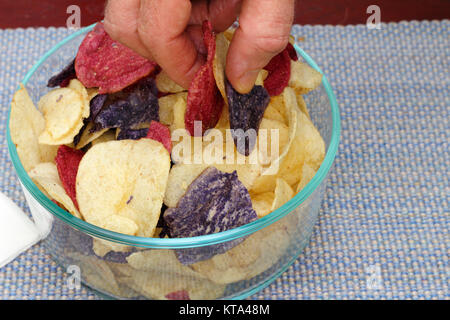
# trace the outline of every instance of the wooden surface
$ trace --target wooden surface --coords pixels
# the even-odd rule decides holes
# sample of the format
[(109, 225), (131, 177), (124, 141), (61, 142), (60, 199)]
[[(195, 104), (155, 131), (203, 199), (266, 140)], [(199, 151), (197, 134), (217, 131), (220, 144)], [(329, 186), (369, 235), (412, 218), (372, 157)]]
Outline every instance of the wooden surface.
[[(324, 24), (341, 25), (365, 23), (368, 17), (366, 10), (369, 5), (376, 4), (381, 8), (381, 21), (386, 22), (408, 20), (421, 20), (444, 19), (450, 18), (450, 0), (322, 0), (297, 0), (295, 22), (299, 24)], [(81, 25), (85, 26), (102, 19), (105, 0), (0, 0), (0, 28), (66, 26), (66, 21), (70, 15), (66, 13), (68, 5), (78, 5), (81, 10)]]

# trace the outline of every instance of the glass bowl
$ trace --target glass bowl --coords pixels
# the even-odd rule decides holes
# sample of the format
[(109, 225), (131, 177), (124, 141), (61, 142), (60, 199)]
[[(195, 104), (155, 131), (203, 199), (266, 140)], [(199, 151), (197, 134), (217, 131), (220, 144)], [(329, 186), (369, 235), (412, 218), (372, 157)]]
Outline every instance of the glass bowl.
[[(100, 228), (77, 218), (62, 209), (43, 194), (30, 178), (22, 166), (8, 128), (7, 137), (9, 153), (36, 225), (45, 239), (41, 242), (53, 259), (69, 273), (68, 281), (75, 285), (79, 275), (82, 283), (107, 297), (125, 299), (243, 299), (267, 286), (285, 271), (297, 258), (308, 243), (317, 219), (326, 187), (327, 178), (335, 158), (340, 138), (340, 123), (339, 110), (332, 88), (324, 75), (321, 86), (304, 97), (309, 109), (311, 118), (324, 139), (326, 147), (326, 156), (320, 168), (308, 185), (283, 206), (262, 218), (237, 228), (214, 234), (189, 238), (146, 238), (121, 234)], [(46, 86), (48, 79), (59, 71), (73, 59), (83, 38), (94, 26), (80, 30), (67, 37), (48, 52), (35, 64), (22, 81), (35, 104), (49, 90)], [(243, 240), (240, 244), (225, 253), (190, 266), (180, 265), (175, 254), (182, 252), (187, 254), (202, 250), (212, 250), (229, 242)], [(316, 63), (302, 50), (296, 46), (297, 53), (315, 69), (321, 72)], [(112, 247), (116, 250), (102, 257), (102, 250)]]

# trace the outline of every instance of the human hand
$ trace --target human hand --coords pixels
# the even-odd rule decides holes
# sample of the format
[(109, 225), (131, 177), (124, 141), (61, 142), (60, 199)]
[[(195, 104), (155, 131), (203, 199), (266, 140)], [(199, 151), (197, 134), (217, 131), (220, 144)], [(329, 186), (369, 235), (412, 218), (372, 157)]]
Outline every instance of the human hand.
[(226, 76), (236, 90), (242, 93), (248, 93), (252, 88), (259, 72), (272, 58), (286, 47), (294, 17), (294, 0), (200, 0), (196, 1), (180, 0), (109, 0), (106, 7), (104, 25), (106, 30), (111, 37), (129, 47), (141, 55), (158, 63), (172, 79), (185, 88), (189, 88), (190, 83), (198, 69), (206, 62), (202, 51), (202, 33), (201, 28), (203, 20), (209, 20), (216, 32), (222, 32), (232, 25), (239, 15), (239, 27), (235, 33), (228, 52), (226, 70)]

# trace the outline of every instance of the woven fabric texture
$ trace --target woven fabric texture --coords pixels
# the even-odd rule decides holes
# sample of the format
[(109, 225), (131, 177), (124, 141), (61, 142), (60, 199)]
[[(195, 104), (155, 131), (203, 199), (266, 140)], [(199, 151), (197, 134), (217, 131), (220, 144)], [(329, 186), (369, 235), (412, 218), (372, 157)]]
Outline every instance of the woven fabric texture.
[[(328, 186), (319, 218), (309, 245), (293, 265), (268, 287), (253, 295), (248, 299), (449, 299), (449, 194), (449, 179), (450, 41), (450, 20), (439, 21), (409, 22), (382, 24), (381, 29), (370, 30), (363, 26), (294, 26), (292, 34), (303, 39), (299, 44), (318, 63), (333, 87), (341, 110), (342, 128), (341, 142), (334, 168), (329, 177)], [(13, 199), (23, 210), (28, 210), (19, 183), (9, 159), (5, 137), (7, 114), (11, 98), (20, 81), (40, 56), (71, 32), (64, 28), (0, 30), (0, 190)], [(0, 299), (99, 299), (90, 289), (71, 290), (66, 286), (66, 273), (54, 263), (42, 247), (37, 244), (0, 270)]]

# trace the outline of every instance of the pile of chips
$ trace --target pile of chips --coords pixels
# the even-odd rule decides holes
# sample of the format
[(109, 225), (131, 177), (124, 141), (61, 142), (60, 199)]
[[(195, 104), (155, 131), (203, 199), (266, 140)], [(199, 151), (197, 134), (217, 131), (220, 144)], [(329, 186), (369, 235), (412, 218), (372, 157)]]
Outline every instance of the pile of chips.
[[(202, 27), (207, 58), (188, 89), (180, 87), (155, 63), (144, 58), (109, 37), (100, 22), (84, 39), (74, 60), (48, 82), (49, 92), (40, 98), (36, 108), (23, 85), (15, 94), (12, 102), (10, 132), (23, 166), (43, 193), (73, 215), (97, 226), (120, 233), (137, 236), (182, 238), (205, 235), (233, 229), (263, 217), (286, 203), (310, 181), (325, 157), (325, 143), (310, 118), (303, 96), (321, 84), (322, 75), (299, 60), (291, 43), (261, 71), (254, 87), (248, 94), (239, 94), (227, 80), (225, 74), (226, 55), (234, 30), (216, 34), (207, 20)], [(218, 279), (209, 266), (222, 256), (242, 251), (250, 243), (243, 238), (222, 244), (170, 253), (170, 259), (176, 259), (179, 266), (213, 279)], [(115, 257), (115, 263), (148, 264), (151, 254), (95, 239), (87, 244), (97, 257)], [(164, 293), (163, 298), (186, 298), (190, 292), (181, 288)], [(248, 272), (222, 279), (220, 283), (236, 281), (253, 274)], [(275, 232), (262, 234), (256, 244), (269, 243)], [(212, 161), (206, 154), (206, 150), (218, 152), (221, 161)], [(259, 138), (266, 132), (277, 132), (264, 143)], [(150, 290), (145, 283), (135, 283), (142, 290)], [(223, 139), (215, 139), (215, 132), (223, 133)], [(181, 146), (191, 146), (180, 153)], [(278, 144), (269, 143), (276, 137)]]

